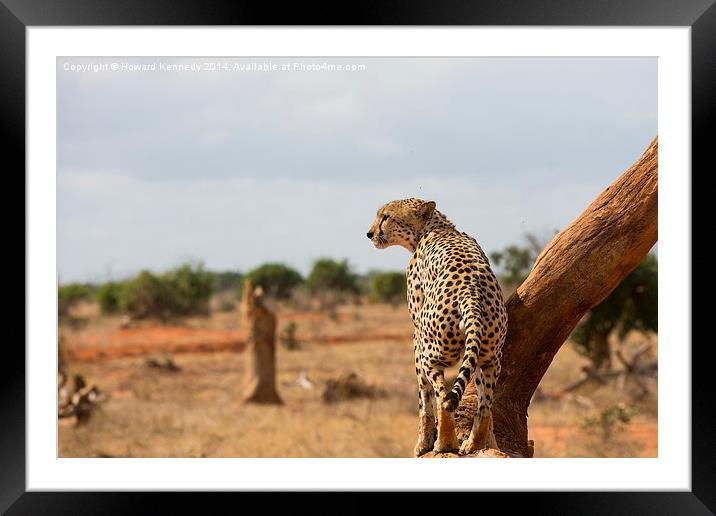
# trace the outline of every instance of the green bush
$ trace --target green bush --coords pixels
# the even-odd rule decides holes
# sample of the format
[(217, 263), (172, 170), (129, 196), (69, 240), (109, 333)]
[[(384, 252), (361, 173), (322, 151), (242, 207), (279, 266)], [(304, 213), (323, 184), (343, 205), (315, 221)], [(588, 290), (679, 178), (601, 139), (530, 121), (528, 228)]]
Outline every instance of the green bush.
[(96, 295), (96, 299), (103, 314), (111, 314), (119, 312), (120, 308), (121, 300), (125, 283), (110, 281), (100, 286), (97, 291)]
[(327, 258), (323, 258), (316, 261), (307, 279), (307, 286), (312, 293), (327, 291), (335, 291), (353, 293), (359, 293), (358, 276), (352, 272), (347, 260), (338, 261)]
[(145, 270), (139, 273), (136, 277), (128, 281), (122, 291), (120, 299), (120, 310), (138, 319), (152, 317), (164, 318), (170, 315), (168, 297), (168, 290), (165, 283), (160, 278), (149, 271)]
[(406, 299), (406, 274), (401, 272), (383, 272), (376, 273), (372, 276), (370, 284), (370, 297), (372, 301), (379, 302), (388, 302), (393, 303)]
[(373, 277), (380, 272), (376, 271), (370, 271), (363, 274), (358, 274), (356, 282), (360, 294), (366, 294), (370, 295), (371, 289), (371, 285)]
[(71, 283), (58, 287), (58, 315), (61, 319), (67, 316), (71, 307), (79, 301), (90, 297), (91, 293), (91, 288), (87, 285), (76, 283)]
[(167, 273), (161, 277), (167, 288), (170, 313), (174, 315), (208, 314), (208, 303), (212, 293), (213, 279), (211, 273), (207, 272), (201, 265), (190, 265), (186, 264)]
[(208, 302), (212, 292), (212, 276), (200, 266), (184, 265), (161, 275), (156, 275), (146, 270), (127, 282), (120, 290), (119, 299), (119, 309), (135, 318), (166, 318), (172, 316), (182, 316), (208, 313)]
[[(256, 268), (246, 274), (246, 278), (250, 279), (254, 287), (261, 286), (267, 295), (275, 298), (286, 299), (291, 296), (292, 289), (304, 282), (302, 276), (295, 270), (281, 263), (267, 263)], [(240, 296), (242, 287), (237, 290), (237, 295)]]
[(91, 293), (90, 287), (86, 285), (78, 283), (72, 283), (64, 285), (58, 287), (58, 300), (62, 302), (70, 304), (89, 297)]

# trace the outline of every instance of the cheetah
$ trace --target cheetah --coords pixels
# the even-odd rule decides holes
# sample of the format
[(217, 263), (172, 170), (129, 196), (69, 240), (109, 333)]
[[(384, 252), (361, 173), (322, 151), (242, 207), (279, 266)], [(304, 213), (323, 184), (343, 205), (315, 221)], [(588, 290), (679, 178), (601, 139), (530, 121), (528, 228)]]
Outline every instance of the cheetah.
[[(496, 447), (493, 429), (491, 406), (493, 399), (493, 391), (501, 370), (502, 347), (507, 333), (507, 315), (501, 289), (490, 267), (489, 260), (473, 237), (458, 230), (436, 207), (436, 202), (412, 198), (389, 202), (379, 209), (376, 219), (366, 235), (378, 249), (396, 245), (406, 248), (412, 255), (407, 268), (407, 301), (414, 328), (415, 371), (418, 379), (419, 401), (419, 431), (414, 453), (419, 456), (429, 451), (468, 454), (487, 447)], [(470, 379), (475, 382), (478, 398), (478, 406), (469, 437), (460, 445), (455, 434), (454, 413)], [(451, 391), (447, 391), (443, 370), (462, 361)]]

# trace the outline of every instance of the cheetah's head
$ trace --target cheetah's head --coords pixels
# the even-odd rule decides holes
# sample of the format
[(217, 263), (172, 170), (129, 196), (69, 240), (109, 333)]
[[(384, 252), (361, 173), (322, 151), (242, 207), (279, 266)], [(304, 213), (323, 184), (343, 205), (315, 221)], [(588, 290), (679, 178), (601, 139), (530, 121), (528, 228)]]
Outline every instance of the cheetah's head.
[(376, 219), (367, 233), (367, 237), (371, 240), (376, 248), (381, 249), (395, 245), (401, 246), (413, 252), (417, 242), (417, 236), (430, 220), (435, 210), (435, 201), (424, 201), (420, 199), (410, 198), (410, 199), (391, 201), (378, 210)]

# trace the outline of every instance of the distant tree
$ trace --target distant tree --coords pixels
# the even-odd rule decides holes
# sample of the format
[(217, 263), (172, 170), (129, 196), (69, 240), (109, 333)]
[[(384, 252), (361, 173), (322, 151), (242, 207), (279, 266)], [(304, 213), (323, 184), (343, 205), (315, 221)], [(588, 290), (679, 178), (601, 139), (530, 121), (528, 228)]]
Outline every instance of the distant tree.
[(604, 301), (589, 312), (573, 332), (571, 338), (580, 353), (589, 357), (595, 369), (609, 369), (611, 365), (611, 356), (608, 337), (615, 331), (621, 341), (631, 330), (658, 332), (658, 262), (655, 255), (649, 254), (643, 260), (610, 294)]
[(381, 302), (388, 302), (395, 303), (406, 299), (406, 274), (403, 272), (379, 272), (372, 275), (370, 285), (370, 296), (371, 300)]
[[(266, 295), (280, 299), (285, 299), (290, 297), (293, 288), (303, 283), (303, 279), (299, 272), (281, 263), (266, 263), (252, 270), (245, 275), (245, 279), (250, 279), (253, 285), (262, 287)], [(241, 294), (241, 289), (239, 289), (239, 297)]]
[(535, 258), (529, 249), (514, 245), (510, 245), (501, 251), (496, 251), (491, 254), (491, 259), (500, 272), (498, 274), (500, 280), (507, 285), (519, 285), (527, 276)]
[(546, 244), (544, 240), (531, 233), (527, 233), (524, 237), (525, 243), (523, 246), (517, 245), (511, 245), (502, 250), (495, 251), (491, 253), (490, 258), (500, 281), (506, 286), (515, 287), (521, 284), (527, 277), (536, 259)]
[(323, 258), (316, 261), (307, 279), (307, 287), (312, 293), (316, 293), (324, 291), (334, 291), (350, 293), (359, 293), (358, 279), (357, 275), (352, 272), (347, 260), (338, 261), (327, 258)]

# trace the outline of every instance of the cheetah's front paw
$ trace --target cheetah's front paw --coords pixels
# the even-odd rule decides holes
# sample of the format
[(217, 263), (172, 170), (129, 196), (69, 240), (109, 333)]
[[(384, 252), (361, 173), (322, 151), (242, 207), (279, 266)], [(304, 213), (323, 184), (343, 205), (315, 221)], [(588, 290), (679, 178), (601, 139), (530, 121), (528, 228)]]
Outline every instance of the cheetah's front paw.
[(424, 430), (422, 428), (414, 449), (414, 456), (419, 457), (432, 450), (435, 442), (436, 434), (433, 426), (432, 431), (429, 428)]
[(416, 444), (414, 450), (414, 457), (419, 457), (432, 450), (433, 444), (431, 443), (429, 444), (420, 440)]

